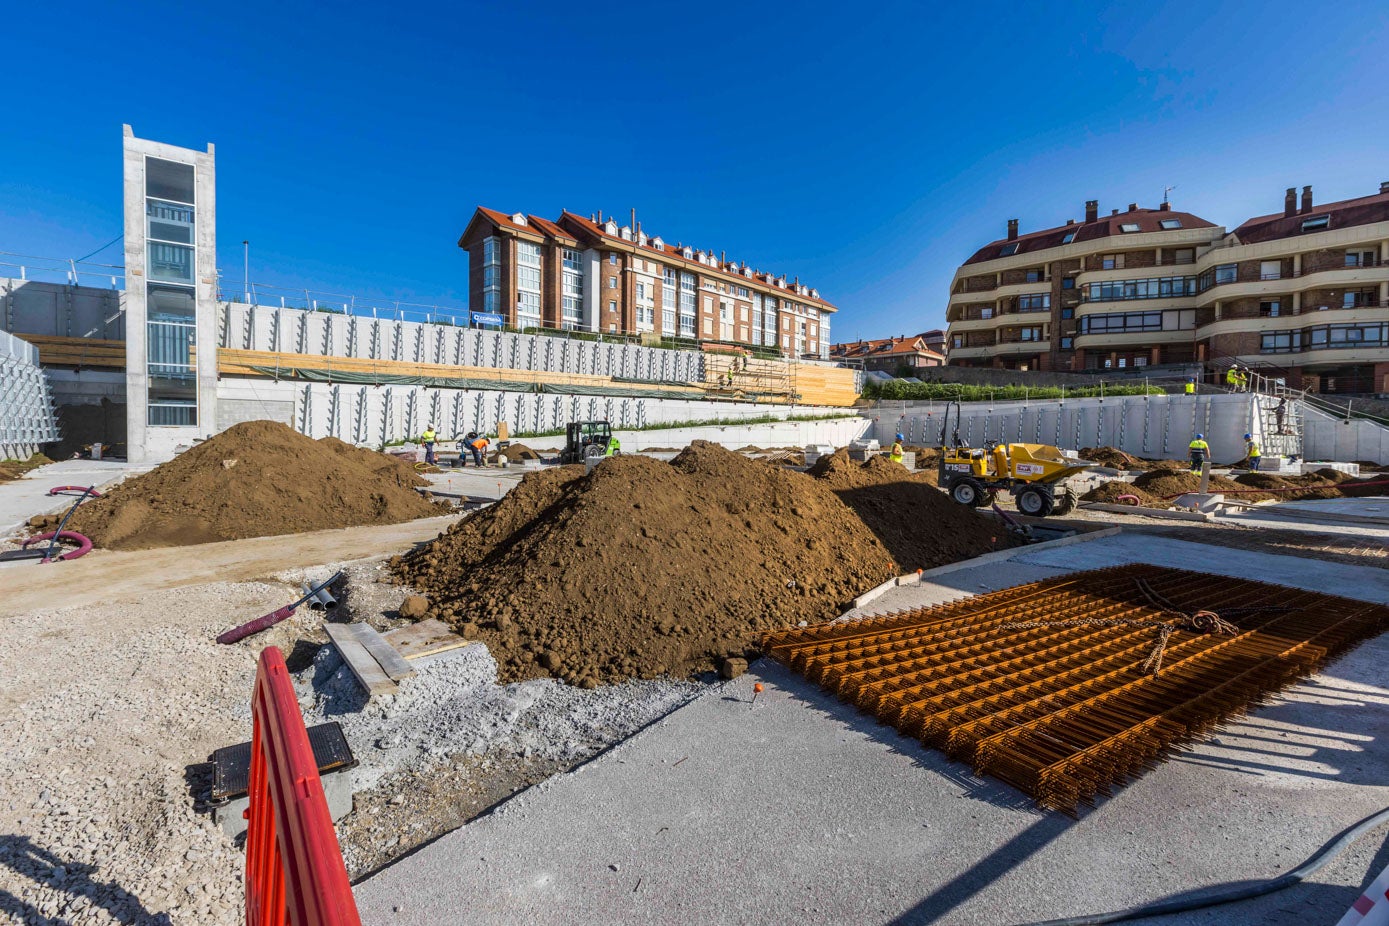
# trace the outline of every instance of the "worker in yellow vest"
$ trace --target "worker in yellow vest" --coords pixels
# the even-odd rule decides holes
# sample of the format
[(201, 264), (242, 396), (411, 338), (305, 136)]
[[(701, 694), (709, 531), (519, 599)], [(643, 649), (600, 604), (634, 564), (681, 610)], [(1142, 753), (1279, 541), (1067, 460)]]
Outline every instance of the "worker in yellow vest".
[(1209, 446), (1202, 433), (1197, 433), (1189, 445), (1190, 463), (1191, 472), (1199, 473), (1209, 454)]
[(901, 433), (897, 433), (889, 455), (890, 460), (895, 463), (902, 464), (904, 460), (903, 436)]
[(1232, 390), (1238, 390), (1239, 386), (1239, 373), (1236, 365), (1232, 365), (1227, 369), (1226, 378), (1226, 385)]
[(1249, 467), (1251, 471), (1257, 471), (1260, 469), (1261, 451), (1256, 441), (1253, 439), (1251, 434), (1247, 433), (1243, 436), (1246, 443), (1246, 455), (1249, 462)]
[(431, 465), (436, 463), (434, 451), (437, 436), (432, 424), (429, 424), (420, 437), (420, 442), (423, 446), (425, 450), (425, 463)]
[(1184, 391), (1186, 395), (1194, 395), (1196, 392), (1196, 382), (1195, 378), (1189, 378), (1184, 387)]

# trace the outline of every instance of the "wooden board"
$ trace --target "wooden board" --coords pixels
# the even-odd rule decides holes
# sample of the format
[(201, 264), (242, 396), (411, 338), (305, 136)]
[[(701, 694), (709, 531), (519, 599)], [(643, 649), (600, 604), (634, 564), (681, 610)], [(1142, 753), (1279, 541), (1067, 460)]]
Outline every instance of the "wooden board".
[(383, 639), (407, 659), (414, 659), (468, 645), (470, 641), (453, 632), (448, 625), (437, 619), (432, 618), (415, 624), (391, 630), (382, 635)]
[(415, 676), (415, 671), (391, 645), (387, 643), (380, 633), (365, 622), (346, 625), (354, 634), (358, 642), (362, 644), (392, 681), (398, 681), (402, 679)]
[(353, 674), (367, 691), (370, 697), (380, 694), (394, 693), (399, 689), (347, 625), (326, 623), (324, 629)]

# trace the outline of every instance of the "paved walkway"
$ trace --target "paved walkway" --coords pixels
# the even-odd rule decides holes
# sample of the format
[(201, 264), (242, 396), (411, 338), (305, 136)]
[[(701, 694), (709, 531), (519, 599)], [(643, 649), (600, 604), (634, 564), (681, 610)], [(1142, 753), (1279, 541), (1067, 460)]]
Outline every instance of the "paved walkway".
[[(1217, 886), (1266, 879), (1299, 864), (1340, 830), (1389, 803), (1389, 689), (1382, 687), (1389, 637), (1372, 641), (1213, 738), (1175, 756), (1077, 819), (1037, 812), (1017, 793), (905, 738), (764, 659), (744, 678), (712, 691), (586, 766), (535, 787), (355, 887), (364, 921), (386, 923), (877, 923), (1006, 924), (1113, 909)], [(923, 584), (895, 589), (873, 606), (893, 610), (1087, 568), (1144, 560), (1389, 602), (1389, 572), (1138, 536), (1121, 536), (1050, 550), (1022, 550), (1009, 562), (957, 570)], [(1305, 884), (1258, 901), (1144, 922), (1332, 924), (1389, 858), (1377, 831)], [(767, 688), (753, 706), (750, 688), (759, 681)]]
[(149, 468), (135, 467), (122, 461), (67, 460), (41, 466), (17, 480), (0, 481), (0, 537), (7, 536), (25, 526), (30, 518), (66, 509), (76, 499), (47, 496), (48, 489), (63, 485), (95, 485), (99, 488), (123, 478), (128, 474)]

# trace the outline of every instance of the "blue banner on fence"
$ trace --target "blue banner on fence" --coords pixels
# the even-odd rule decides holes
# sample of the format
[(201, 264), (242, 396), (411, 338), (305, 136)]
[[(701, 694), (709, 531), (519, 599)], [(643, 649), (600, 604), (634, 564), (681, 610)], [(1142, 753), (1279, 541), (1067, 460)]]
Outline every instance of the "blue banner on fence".
[(471, 315), (472, 324), (479, 326), (489, 326), (502, 327), (504, 324), (504, 318), (498, 313), (490, 313), (472, 312)]

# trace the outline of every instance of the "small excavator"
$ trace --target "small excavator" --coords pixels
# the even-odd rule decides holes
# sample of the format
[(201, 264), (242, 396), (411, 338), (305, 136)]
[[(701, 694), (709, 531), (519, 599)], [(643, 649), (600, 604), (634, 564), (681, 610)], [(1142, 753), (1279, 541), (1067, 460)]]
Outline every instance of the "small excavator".
[[(1070, 477), (1096, 464), (1066, 455), (1056, 446), (1028, 443), (1006, 443), (988, 440), (982, 449), (964, 446), (959, 438), (960, 404), (957, 400), (947, 405), (940, 436), (942, 450), (939, 466), (939, 484), (957, 503), (978, 508), (989, 506), (1000, 491), (1011, 494), (1020, 513), (1034, 517), (1063, 516), (1075, 509), (1078, 497), (1065, 483)], [(946, 441), (952, 406), (955, 412), (955, 422), (949, 446)]]

